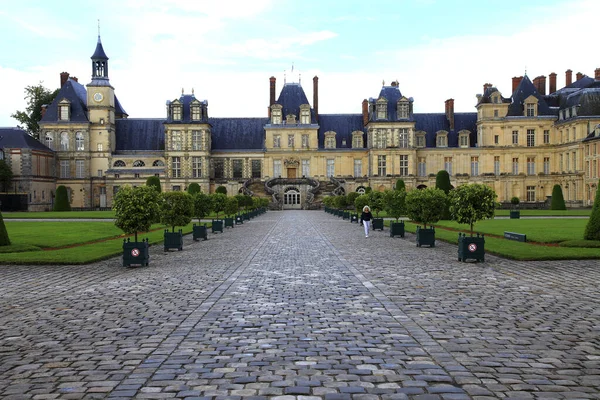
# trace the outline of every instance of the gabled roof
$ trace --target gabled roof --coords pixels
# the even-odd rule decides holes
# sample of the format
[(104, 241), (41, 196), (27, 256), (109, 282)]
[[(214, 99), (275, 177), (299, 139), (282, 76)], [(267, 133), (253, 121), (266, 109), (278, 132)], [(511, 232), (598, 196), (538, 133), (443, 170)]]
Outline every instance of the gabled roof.
[(209, 118), (208, 121), (212, 126), (211, 132), (212, 142), (211, 149), (216, 151), (223, 150), (264, 150), (264, 126), (269, 123), (268, 118)]
[(48, 107), (44, 116), (41, 120), (42, 123), (47, 122), (59, 122), (58, 103), (64, 99), (68, 100), (70, 103), (70, 121), (59, 121), (62, 123), (77, 123), (88, 122), (87, 111), (87, 93), (85, 87), (71, 78), (69, 78), (60, 90), (51, 105)]
[[(310, 104), (303, 89), (299, 83), (286, 83), (283, 87), (276, 103), (282, 105), (282, 116), (284, 120), (287, 115), (292, 114), (296, 115), (297, 120), (300, 116), (300, 105), (305, 104)], [(314, 115), (311, 107), (311, 119), (313, 123), (315, 122)]]
[(115, 134), (116, 138), (116, 151), (132, 151), (137, 150), (156, 151), (165, 149), (164, 138), (164, 119), (117, 119), (115, 122), (116, 130)]
[(15, 149), (23, 149), (25, 148), (38, 150), (53, 153), (53, 150), (52, 150), (31, 136), (25, 131), (17, 127), (0, 127), (0, 148), (4, 149), (8, 148)]
[(509, 106), (507, 116), (524, 116), (524, 101), (530, 96), (536, 97), (538, 101), (538, 109), (537, 113), (539, 116), (546, 115), (555, 115), (555, 113), (550, 109), (543, 96), (539, 94), (535, 87), (528, 77), (529, 76), (525, 75), (513, 93), (511, 98), (512, 102)]
[[(366, 147), (366, 136), (365, 129), (363, 125), (363, 121), (362, 114), (319, 114), (318, 145), (320, 149), (324, 148), (324, 133), (330, 131), (336, 132), (336, 148), (352, 148), (352, 132), (357, 131), (363, 132), (363, 142)], [(342, 145), (342, 140), (346, 140), (346, 146)]]
[[(372, 103), (376, 104), (376, 101), (380, 98), (385, 98), (387, 101), (387, 121), (393, 121), (397, 120), (397, 102), (403, 97), (400, 90), (398, 86), (383, 86), (381, 90), (377, 99), (373, 99)], [(409, 101), (412, 99), (408, 99)]]

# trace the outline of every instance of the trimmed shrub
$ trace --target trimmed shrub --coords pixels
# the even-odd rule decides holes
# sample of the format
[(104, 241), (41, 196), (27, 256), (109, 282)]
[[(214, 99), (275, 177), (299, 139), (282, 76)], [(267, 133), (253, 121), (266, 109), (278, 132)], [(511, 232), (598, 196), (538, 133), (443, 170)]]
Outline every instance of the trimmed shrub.
[(600, 240), (600, 186), (598, 186), (591, 214), (585, 229), (584, 235), (584, 239), (589, 240)]
[(395, 190), (397, 191), (406, 190), (405, 182), (401, 179), (398, 179), (395, 186)]
[(173, 227), (172, 228), (173, 233), (176, 226), (185, 226), (191, 222), (194, 211), (194, 204), (192, 196), (184, 192), (167, 192), (162, 194), (160, 204), (160, 220), (164, 225)]
[(351, 192), (346, 195), (347, 200), (347, 204), (353, 208), (355, 207), (355, 201), (360, 195), (360, 193), (356, 192)]
[(146, 186), (153, 187), (159, 193), (163, 192), (162, 191), (161, 182), (160, 183), (160, 178), (156, 176), (151, 176), (147, 178), (146, 182)]
[(227, 195), (227, 188), (224, 186), (219, 186), (215, 189), (215, 193)]
[(1, 212), (0, 214), (0, 246), (6, 246), (11, 244), (3, 219)]
[[(447, 196), (452, 188), (450, 181), (449, 173), (445, 170), (439, 170), (436, 176), (436, 188), (442, 190)], [(449, 208), (449, 204), (447, 204), (444, 209), (444, 211), (442, 215), (441, 220), (450, 220), (451, 218)]]
[(193, 196), (194, 195), (201, 192), (201, 189), (199, 184), (194, 182), (189, 185), (187, 191), (189, 194)]
[(566, 206), (563, 195), (561, 186), (557, 184), (553, 187), (550, 209), (553, 210), (566, 210)]
[(348, 204), (347, 199), (348, 198), (344, 195), (334, 196), (334, 204), (336, 208), (342, 210), (346, 208)]
[(520, 199), (516, 196), (511, 198), (510, 202), (513, 206), (514, 207), (516, 208), (519, 204), (520, 203)]
[(65, 186), (61, 185), (57, 187), (55, 201), (53, 211), (71, 211), (70, 202), (68, 198), (68, 192)]

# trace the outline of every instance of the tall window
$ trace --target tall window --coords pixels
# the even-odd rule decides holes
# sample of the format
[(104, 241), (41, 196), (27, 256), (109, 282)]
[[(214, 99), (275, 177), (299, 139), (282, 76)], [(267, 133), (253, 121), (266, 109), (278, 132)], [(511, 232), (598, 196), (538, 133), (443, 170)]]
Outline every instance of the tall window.
[(328, 177), (334, 176), (335, 174), (335, 160), (333, 159), (327, 159), (326, 162), (326, 173)]
[(60, 178), (70, 178), (70, 164), (68, 160), (61, 160), (60, 163)]
[(84, 160), (75, 160), (76, 170), (76, 178), (83, 178), (85, 177), (85, 173)]
[(68, 151), (69, 149), (69, 137), (67, 132), (62, 132), (60, 136), (60, 149), (63, 151)]
[(494, 156), (494, 175), (499, 176), (500, 174), (500, 156)]
[(416, 135), (416, 147), (425, 147), (425, 135), (421, 134), (417, 134), (419, 135)]
[(403, 176), (408, 176), (408, 155), (400, 155), (400, 175)]
[(597, 178), (598, 176), (598, 172), (597, 165), (598, 167), (597, 160), (594, 159), (593, 162), (593, 170), (591, 175), (593, 178)]
[(384, 129), (377, 129), (375, 135), (375, 147), (378, 148), (386, 148), (387, 146), (387, 135)]
[(336, 147), (336, 145), (335, 136), (327, 136), (325, 139), (325, 148), (327, 148), (331, 149)]
[(438, 134), (437, 137), (437, 141), (436, 146), (439, 147), (446, 147), (448, 146), (447, 135), (445, 134)]
[(182, 150), (183, 144), (182, 132), (177, 130), (173, 130), (175, 131), (171, 131), (171, 150), (179, 151)]
[(175, 178), (180, 178), (181, 176), (181, 157), (172, 157), (172, 177)]
[(215, 159), (213, 162), (214, 174), (214, 178), (217, 179), (223, 179), (224, 177), (224, 160), (222, 159)]
[(444, 168), (446, 172), (448, 172), (449, 175), (452, 175), (452, 157), (444, 157)]
[(232, 162), (233, 174), (233, 178), (237, 179), (241, 179), (243, 176), (243, 160), (239, 159), (234, 159)]
[(306, 108), (307, 109), (301, 109), (300, 114), (300, 123), (303, 124), (310, 124), (310, 109)]
[(527, 202), (532, 202), (536, 201), (536, 190), (535, 186), (527, 186), (526, 189)]
[(69, 119), (69, 106), (67, 105), (61, 105), (60, 107), (59, 105), (60, 120), (64, 121), (68, 121)]
[(494, 135), (494, 144), (499, 144), (499, 135)]
[(192, 111), (192, 120), (196, 120), (194, 121), (200, 120), (200, 108), (198, 105), (194, 105), (191, 107)]
[(549, 144), (550, 142), (550, 131), (548, 130), (544, 130), (543, 135), (543, 143), (545, 144)]
[(526, 103), (526, 116), (530, 117), (535, 116), (535, 104), (533, 103)]
[(377, 110), (377, 119), (380, 120), (386, 119), (387, 115), (387, 103), (385, 100), (381, 101), (382, 100), (378, 101), (376, 106)]
[(202, 132), (199, 130), (193, 130), (192, 133), (192, 150), (202, 150)]
[(527, 129), (527, 147), (534, 147), (535, 145), (535, 130), (533, 129)]
[(304, 159), (302, 161), (302, 175), (306, 177), (309, 177), (310, 175), (310, 160)]
[(459, 143), (460, 147), (469, 147), (469, 136), (465, 134), (461, 134), (459, 138)]
[(354, 159), (354, 177), (362, 177), (362, 160), (360, 159)]
[(381, 176), (386, 176), (386, 156), (384, 155), (378, 155), (378, 164), (377, 162), (378, 168), (378, 175)]
[(513, 158), (512, 161), (512, 174), (514, 175), (518, 175), (519, 173), (519, 159), (517, 158)]
[(281, 136), (279, 135), (274, 135), (273, 138), (273, 147), (276, 148), (280, 148), (281, 146)]
[(281, 160), (273, 160), (273, 173), (274, 177), (280, 177), (282, 172), (282, 167)]
[(173, 107), (173, 120), (174, 120), (178, 121), (182, 119), (181, 111), (181, 107), (177, 105), (176, 105), (174, 106)]
[(548, 175), (550, 172), (550, 158), (548, 157), (544, 157), (543, 164), (543, 170), (544, 174)]
[(426, 158), (422, 157), (421, 156), (418, 160), (418, 176), (423, 177), (427, 176), (426, 175)]
[(261, 172), (262, 168), (261, 167), (262, 165), (261, 160), (252, 160), (251, 164), (252, 174), (252, 178), (261, 178), (262, 174)]
[(201, 178), (202, 176), (202, 161), (201, 157), (195, 156), (193, 157), (192, 158), (192, 177), (195, 178)]
[(535, 175), (535, 157), (527, 157), (527, 174), (530, 175)]
[(473, 156), (472, 158), (471, 156), (471, 176), (478, 176), (479, 174), (479, 159), (477, 156)]
[(564, 171), (563, 166), (563, 156), (561, 153), (559, 156), (559, 171), (562, 172)]
[(512, 144), (518, 144), (518, 130), (513, 130), (512, 133)]
[(399, 147), (402, 148), (408, 148), (409, 146), (409, 129), (407, 128), (400, 128), (399, 131)]
[(573, 168), (572, 166), (573, 171), (577, 171), (577, 163), (576, 152), (573, 152), (572, 155), (572, 162)]
[(81, 132), (77, 132), (76, 135), (75, 140), (76, 138), (76, 150), (79, 151), (83, 151), (84, 149), (84, 140), (83, 133)]
[(353, 148), (363, 148), (363, 139), (362, 132), (359, 134), (353, 134), (352, 145)]
[(54, 143), (52, 135), (48, 132), (45, 136), (45, 145), (52, 150), (54, 150)]
[(301, 138), (302, 142), (302, 148), (307, 149), (309, 148), (309, 135), (307, 134), (303, 134)]
[(400, 119), (404, 119), (409, 118), (409, 106), (408, 102), (404, 101), (402, 101), (398, 103), (398, 118)]
[(570, 166), (570, 162), (569, 153), (565, 153), (566, 169), (566, 171), (570, 171), (571, 170)]

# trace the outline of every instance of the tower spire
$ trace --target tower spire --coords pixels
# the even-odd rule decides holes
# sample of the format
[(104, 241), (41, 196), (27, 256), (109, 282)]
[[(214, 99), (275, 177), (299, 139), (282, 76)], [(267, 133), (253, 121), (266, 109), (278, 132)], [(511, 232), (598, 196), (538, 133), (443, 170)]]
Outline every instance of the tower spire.
[(104, 51), (101, 40), (100, 33), (100, 24), (98, 19), (98, 39), (95, 51), (91, 57), (92, 61), (92, 81), (98, 84), (102, 82), (108, 82), (108, 58)]

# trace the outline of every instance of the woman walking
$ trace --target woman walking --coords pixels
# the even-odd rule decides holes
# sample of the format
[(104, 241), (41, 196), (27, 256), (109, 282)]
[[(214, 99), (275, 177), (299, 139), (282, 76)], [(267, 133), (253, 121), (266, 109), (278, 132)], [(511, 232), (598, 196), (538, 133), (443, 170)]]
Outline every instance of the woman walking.
[(369, 230), (369, 226), (373, 217), (368, 206), (364, 206), (362, 211), (361, 218), (360, 218), (364, 228), (365, 233), (365, 237), (368, 238)]

